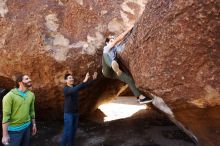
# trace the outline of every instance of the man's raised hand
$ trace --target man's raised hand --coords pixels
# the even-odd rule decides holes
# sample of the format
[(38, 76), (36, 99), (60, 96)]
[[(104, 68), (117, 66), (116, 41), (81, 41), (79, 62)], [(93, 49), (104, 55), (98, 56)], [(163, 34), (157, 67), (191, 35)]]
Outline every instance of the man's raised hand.
[(88, 71), (83, 82), (87, 82), (90, 77), (90, 75)]
[(96, 72), (94, 72), (93, 76), (93, 80), (97, 79), (97, 77), (98, 73)]

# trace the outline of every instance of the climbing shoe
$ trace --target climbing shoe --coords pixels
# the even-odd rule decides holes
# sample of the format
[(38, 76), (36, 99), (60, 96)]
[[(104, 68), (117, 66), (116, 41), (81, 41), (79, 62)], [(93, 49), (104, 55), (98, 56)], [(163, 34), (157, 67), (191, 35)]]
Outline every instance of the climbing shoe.
[(138, 100), (141, 105), (142, 104), (146, 104), (152, 102), (153, 100), (146, 97), (142, 98), (143, 99), (139, 98)]

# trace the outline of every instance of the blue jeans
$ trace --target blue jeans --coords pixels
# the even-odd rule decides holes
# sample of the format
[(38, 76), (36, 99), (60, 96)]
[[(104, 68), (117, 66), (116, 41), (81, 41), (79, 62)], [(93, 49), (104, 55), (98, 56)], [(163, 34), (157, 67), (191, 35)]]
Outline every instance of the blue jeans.
[(28, 126), (28, 127), (20, 131), (9, 131), (9, 138), (10, 136), (9, 146), (29, 146), (30, 138), (30, 126)]
[(79, 114), (77, 113), (64, 113), (64, 129), (61, 142), (61, 146), (75, 146), (75, 139), (76, 131), (78, 126)]

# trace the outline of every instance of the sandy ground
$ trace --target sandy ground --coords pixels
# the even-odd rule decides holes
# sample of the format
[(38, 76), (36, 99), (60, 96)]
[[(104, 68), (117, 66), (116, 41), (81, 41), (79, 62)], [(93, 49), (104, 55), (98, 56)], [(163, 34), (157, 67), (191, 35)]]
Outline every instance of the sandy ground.
[[(90, 118), (81, 118), (79, 122), (79, 127), (77, 133), (77, 146), (195, 146), (191, 139), (186, 135), (177, 127), (166, 118), (163, 116), (158, 115), (157, 111), (153, 110), (141, 110), (133, 115), (132, 117), (108, 122), (101, 123), (93, 120), (100, 118), (100, 111), (90, 116)], [(62, 122), (54, 121), (48, 122), (38, 122), (38, 134), (31, 139), (31, 146), (58, 146), (59, 144), (60, 136), (62, 132)]]

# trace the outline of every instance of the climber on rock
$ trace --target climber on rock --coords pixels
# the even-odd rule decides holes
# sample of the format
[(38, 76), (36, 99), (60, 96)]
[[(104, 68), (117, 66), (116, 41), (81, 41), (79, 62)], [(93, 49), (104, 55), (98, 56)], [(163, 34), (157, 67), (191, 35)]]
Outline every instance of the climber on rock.
[(118, 38), (110, 37), (106, 38), (105, 45), (103, 49), (102, 68), (102, 72), (105, 77), (114, 79), (118, 79), (128, 84), (129, 87), (135, 96), (137, 97), (140, 104), (144, 104), (152, 102), (152, 101), (153, 100), (149, 99), (140, 93), (140, 92), (137, 88), (133, 79), (129, 74), (122, 71), (117, 61), (117, 52), (121, 51), (121, 50), (123, 47), (123, 41), (126, 40), (126, 35), (131, 31), (133, 27), (131, 27), (128, 29), (117, 37)]

